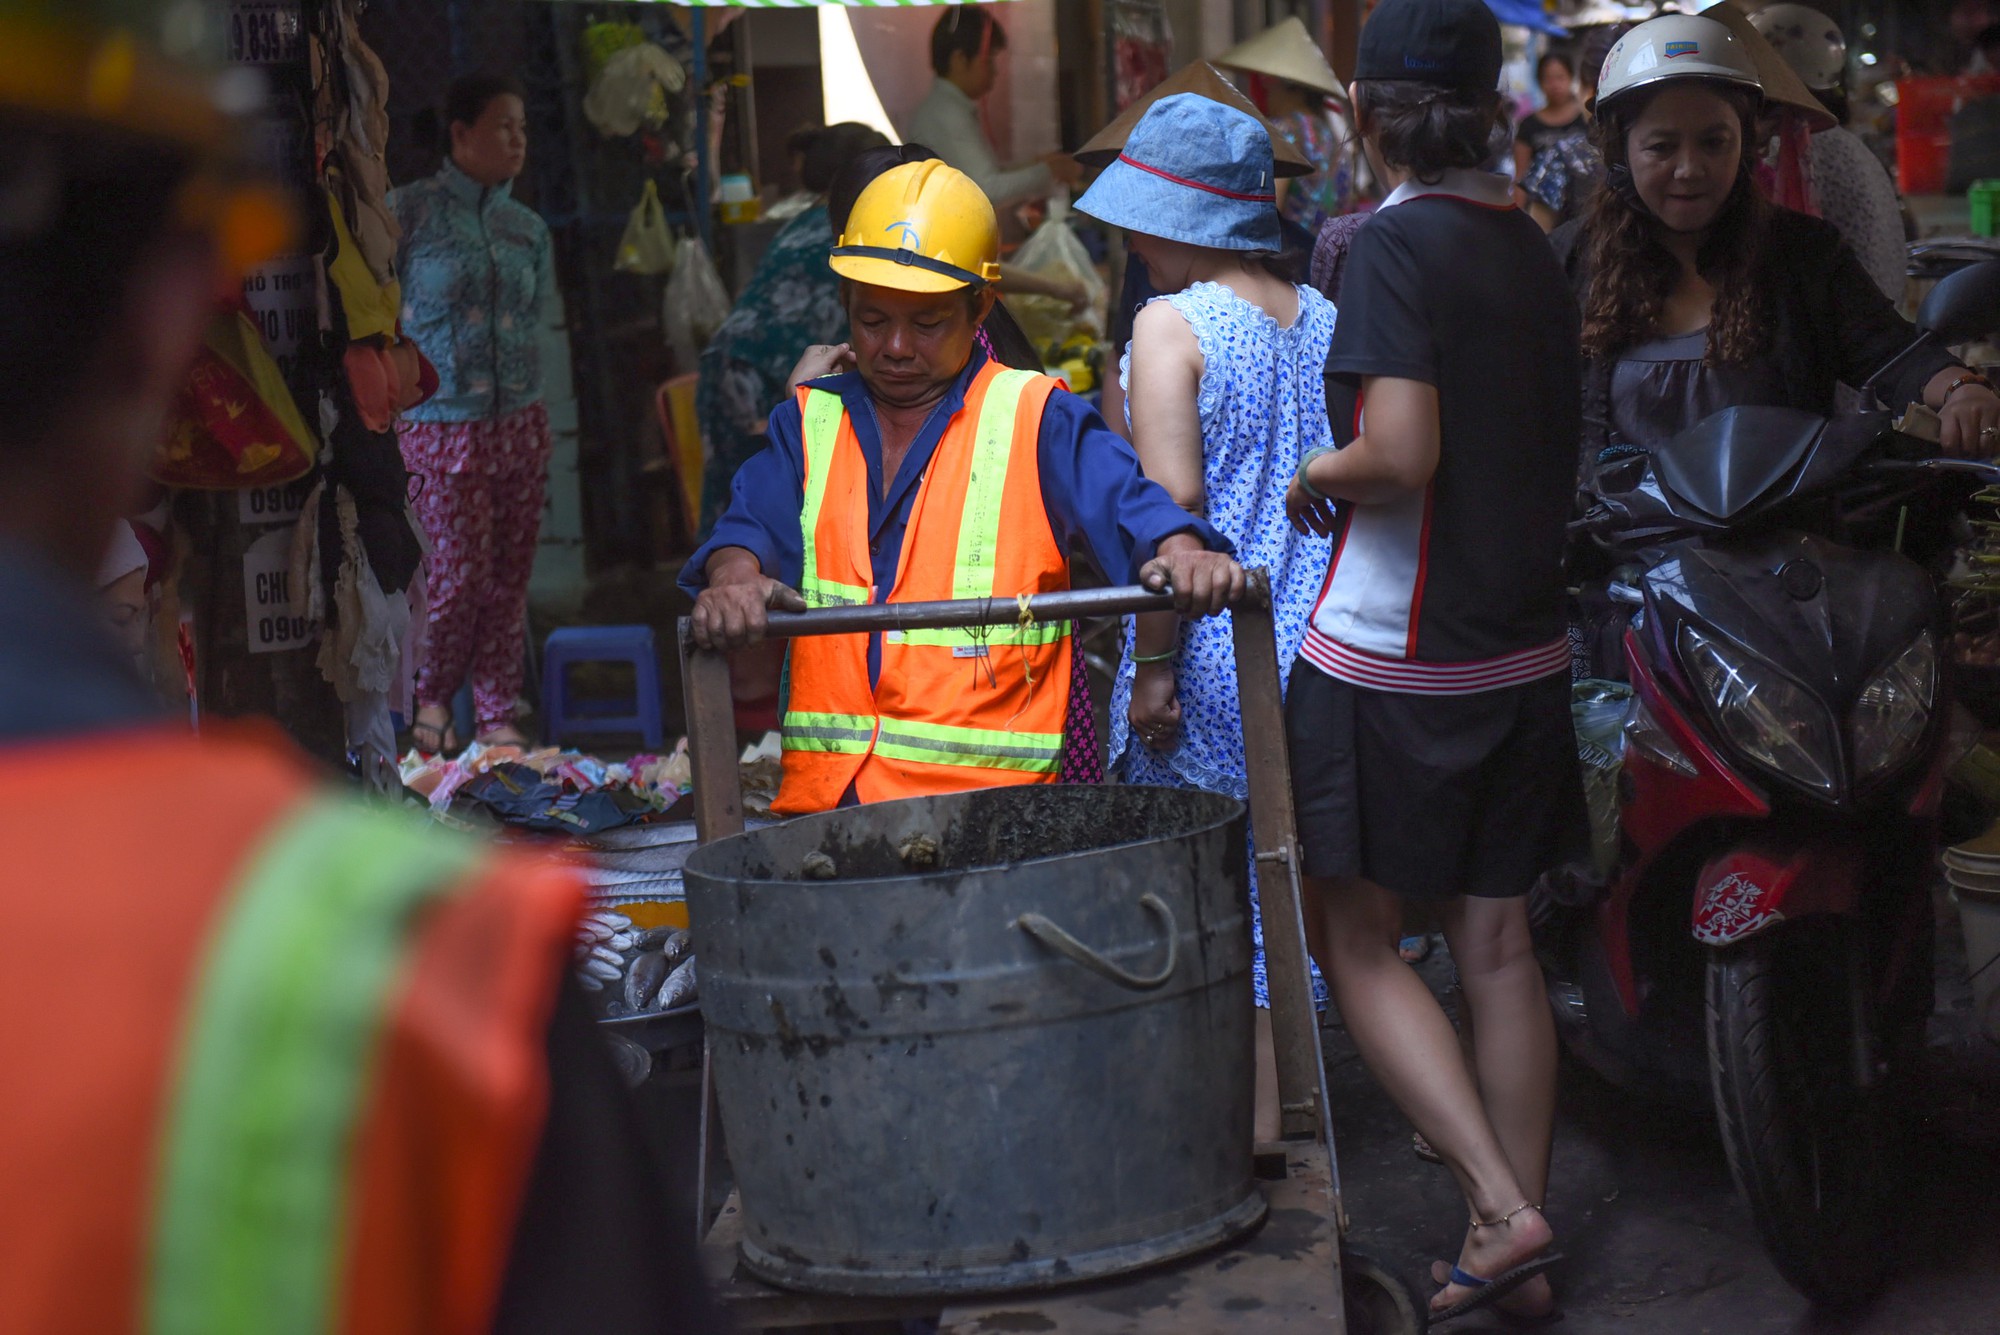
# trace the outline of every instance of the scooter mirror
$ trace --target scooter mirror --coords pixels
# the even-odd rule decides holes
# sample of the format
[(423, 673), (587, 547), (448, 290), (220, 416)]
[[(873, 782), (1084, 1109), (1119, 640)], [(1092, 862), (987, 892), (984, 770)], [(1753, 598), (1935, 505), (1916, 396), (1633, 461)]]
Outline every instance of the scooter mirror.
[(1947, 343), (1961, 343), (1984, 337), (2000, 329), (2000, 260), (1990, 260), (1961, 269), (1938, 282), (1921, 304), (1916, 323)]

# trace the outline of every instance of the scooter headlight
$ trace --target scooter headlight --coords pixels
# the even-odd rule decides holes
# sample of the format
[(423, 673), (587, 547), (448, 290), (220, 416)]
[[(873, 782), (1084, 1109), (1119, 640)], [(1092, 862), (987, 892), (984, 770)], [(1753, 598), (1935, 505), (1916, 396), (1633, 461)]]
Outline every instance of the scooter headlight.
[(1867, 683), (1856, 702), (1850, 722), (1851, 746), (1858, 778), (1864, 782), (1907, 761), (1926, 733), (1934, 700), (1937, 664), (1933, 636), (1927, 630)]
[(1802, 688), (1770, 665), (1726, 643), (1715, 641), (1686, 625), (1680, 633), (1680, 654), (1692, 678), (1702, 689), (1712, 716), (1735, 748), (1763, 768), (1780, 777), (1829, 795), (1837, 791), (1839, 764), (1834, 728), (1824, 709)]

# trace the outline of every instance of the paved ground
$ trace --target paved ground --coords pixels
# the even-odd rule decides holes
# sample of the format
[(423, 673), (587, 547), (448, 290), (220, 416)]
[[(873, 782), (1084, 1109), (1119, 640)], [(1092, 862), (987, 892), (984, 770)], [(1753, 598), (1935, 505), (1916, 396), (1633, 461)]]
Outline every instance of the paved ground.
[[(1768, 1262), (1738, 1201), (1708, 1113), (1643, 1105), (1566, 1062), (1549, 1212), (1570, 1261), (1556, 1280), (1567, 1319), (1552, 1329), (1560, 1335), (1713, 1335), (1822, 1332), (1841, 1335), (1989, 1335), (2000, 1330), (2000, 1051), (1970, 1030), (1962, 951), (1954, 919), (1941, 918), (1940, 1015), (1932, 1024), (1932, 1074), (1916, 1105), (1925, 1108), (1919, 1165), (1900, 1202), (1909, 1238), (1903, 1269), (1891, 1290), (1869, 1311), (1846, 1319), (1818, 1316), (1781, 1280)], [(1336, 1028), (1327, 1034), (1345, 1196), (1360, 1244), (1415, 1283), (1431, 1258), (1452, 1256), (1463, 1234), (1464, 1206), (1446, 1173), (1409, 1153), (1409, 1130)], [(1509, 1329), (1482, 1315), (1445, 1327), (1469, 1335)], [(1442, 950), (1423, 969), (1435, 989), (1444, 989), (1450, 972)]]

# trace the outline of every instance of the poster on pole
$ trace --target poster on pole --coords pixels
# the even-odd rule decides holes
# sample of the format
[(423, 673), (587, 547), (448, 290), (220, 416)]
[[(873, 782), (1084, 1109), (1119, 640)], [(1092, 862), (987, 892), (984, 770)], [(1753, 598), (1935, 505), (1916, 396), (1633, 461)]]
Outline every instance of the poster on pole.
[(297, 359), (302, 348), (310, 346), (318, 331), (317, 257), (309, 255), (284, 255), (251, 269), (242, 280), (242, 295), (252, 318), (288, 383), (294, 383)]
[(264, 534), (248, 546), (244, 558), (243, 581), (248, 649), (251, 654), (276, 653), (306, 647), (310, 638), (305, 617), (295, 614), (291, 585), (291, 551), (294, 529), (287, 527)]
[(277, 524), (291, 525), (299, 518), (316, 479), (310, 475), (292, 482), (265, 487), (247, 488), (237, 490), (239, 522), (245, 525), (267, 526)]

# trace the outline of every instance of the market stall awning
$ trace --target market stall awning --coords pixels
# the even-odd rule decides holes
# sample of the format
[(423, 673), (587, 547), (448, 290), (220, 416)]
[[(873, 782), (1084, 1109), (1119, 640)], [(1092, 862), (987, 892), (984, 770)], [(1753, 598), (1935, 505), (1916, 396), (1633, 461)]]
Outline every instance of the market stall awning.
[(1567, 36), (1568, 32), (1544, 8), (1540, 0), (1486, 0), (1487, 5), (1495, 14), (1501, 24), (1522, 27), (1557, 37)]

